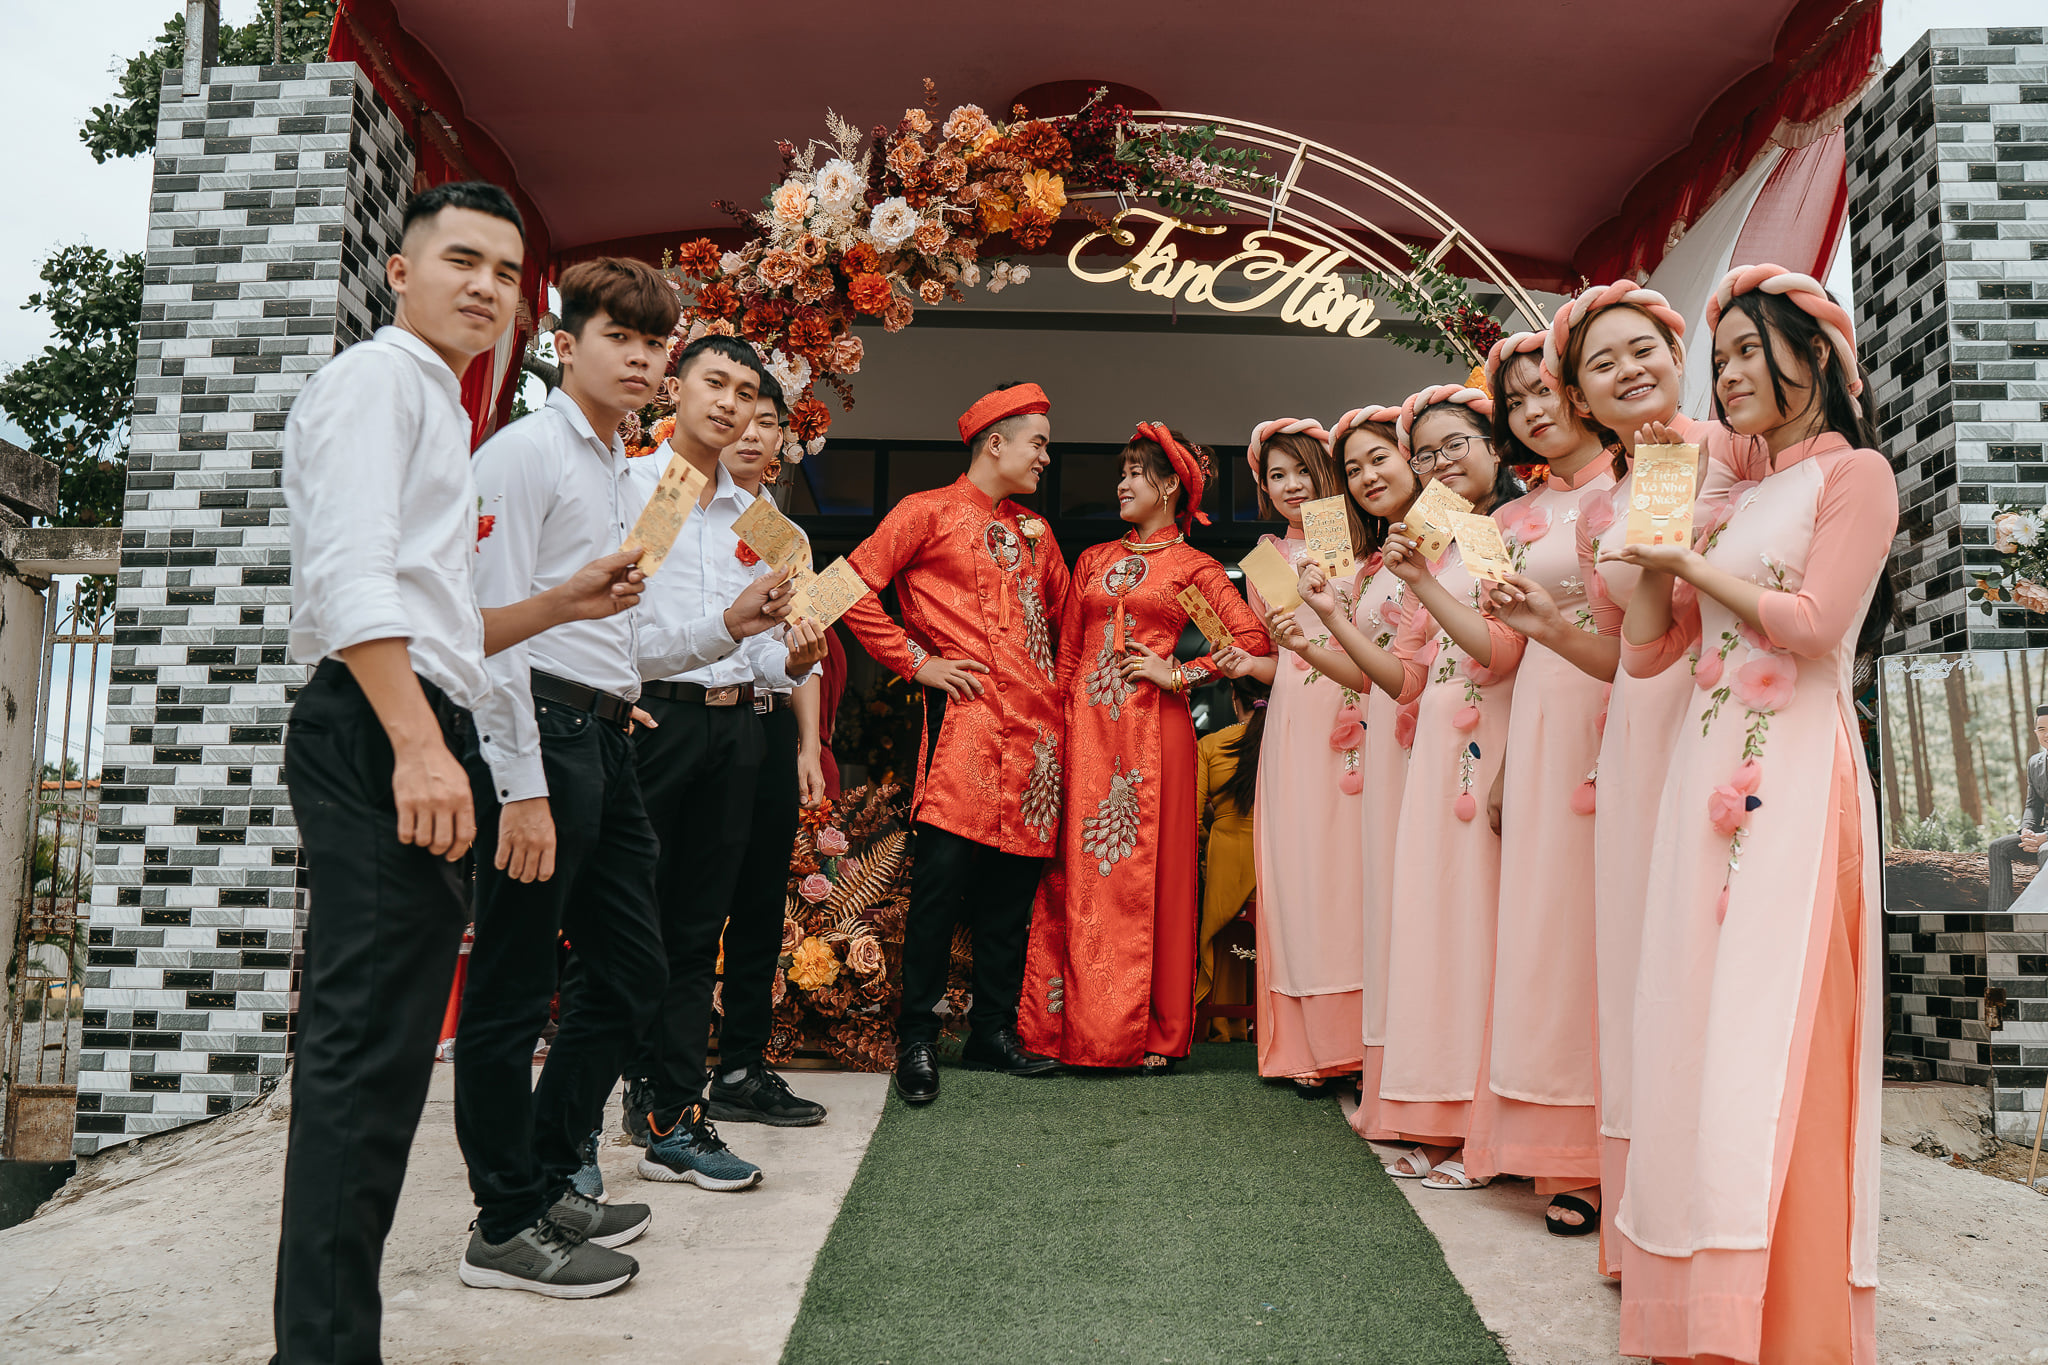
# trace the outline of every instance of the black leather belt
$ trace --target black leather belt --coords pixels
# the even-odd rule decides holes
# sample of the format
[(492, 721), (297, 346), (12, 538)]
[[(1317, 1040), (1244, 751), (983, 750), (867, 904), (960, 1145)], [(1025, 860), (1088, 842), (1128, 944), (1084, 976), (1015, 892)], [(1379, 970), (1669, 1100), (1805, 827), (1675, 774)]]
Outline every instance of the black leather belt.
[(693, 683), (676, 681), (659, 681), (643, 684), (643, 695), (669, 701), (692, 703), (710, 707), (757, 706), (757, 694), (753, 684), (744, 684), (709, 687)]
[(769, 714), (775, 711), (787, 709), (792, 703), (789, 695), (766, 689), (761, 689), (753, 696), (753, 707), (757, 714)]
[(531, 694), (537, 700), (543, 700), (584, 711), (623, 730), (631, 731), (633, 703), (588, 685), (536, 670), (531, 673)]

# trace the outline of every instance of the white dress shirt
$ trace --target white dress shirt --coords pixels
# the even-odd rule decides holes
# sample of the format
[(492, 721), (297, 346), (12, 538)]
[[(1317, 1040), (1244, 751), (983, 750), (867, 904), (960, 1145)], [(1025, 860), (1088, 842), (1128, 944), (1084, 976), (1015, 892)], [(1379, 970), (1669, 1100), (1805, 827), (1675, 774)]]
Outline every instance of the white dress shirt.
[[(593, 558), (622, 546), (639, 510), (624, 450), (615, 433), (600, 440), (574, 399), (558, 387), (538, 411), (506, 427), (475, 453), (474, 472), (484, 514), (495, 517), (492, 533), (477, 545), (476, 599), (484, 607), (506, 606), (561, 584)], [(492, 766), (501, 803), (547, 795), (529, 673), (537, 669), (632, 701), (639, 696), (640, 676), (634, 666), (637, 610), (604, 618), (566, 622), (492, 656), (487, 663), (496, 685), (477, 719), (480, 734), (494, 736), (506, 755)]]
[(493, 691), (472, 580), (477, 555), (478, 497), (469, 459), (471, 420), (461, 405), (459, 380), (437, 353), (411, 332), (390, 325), (338, 355), (307, 382), (292, 407), (284, 438), (282, 485), (288, 509), (294, 581), (289, 648), (294, 661), (311, 665), (367, 640), (404, 638), (413, 668), (466, 710), (478, 711)]
[[(755, 498), (735, 483), (721, 461), (718, 467), (716, 488), (708, 506), (699, 506), (685, 521), (660, 571), (650, 580), (640, 608), (647, 615), (639, 659), (640, 677), (688, 682), (708, 687), (753, 683), (772, 688), (792, 688), (811, 674), (816, 665), (793, 677), (787, 671), (787, 649), (782, 628), (752, 636), (730, 654), (711, 662), (689, 656), (677, 647), (706, 616), (717, 618), (753, 580), (772, 571), (765, 564), (742, 562), (733, 524)], [(659, 451), (631, 462), (641, 505), (651, 496), (670, 460), (683, 458), (666, 444)]]

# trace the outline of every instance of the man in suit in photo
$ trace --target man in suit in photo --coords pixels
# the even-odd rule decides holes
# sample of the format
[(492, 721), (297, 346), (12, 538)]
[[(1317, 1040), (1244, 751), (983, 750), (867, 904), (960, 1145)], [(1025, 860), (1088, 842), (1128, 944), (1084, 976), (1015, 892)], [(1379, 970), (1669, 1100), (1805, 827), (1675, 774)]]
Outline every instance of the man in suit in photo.
[(2038, 866), (2039, 851), (2048, 841), (2048, 705), (2037, 705), (2034, 721), (2034, 734), (2040, 747), (2027, 760), (2027, 795), (2020, 832), (1992, 840), (1989, 846), (1989, 913), (2002, 914), (2010, 908), (2015, 898), (2011, 865), (2016, 861)]

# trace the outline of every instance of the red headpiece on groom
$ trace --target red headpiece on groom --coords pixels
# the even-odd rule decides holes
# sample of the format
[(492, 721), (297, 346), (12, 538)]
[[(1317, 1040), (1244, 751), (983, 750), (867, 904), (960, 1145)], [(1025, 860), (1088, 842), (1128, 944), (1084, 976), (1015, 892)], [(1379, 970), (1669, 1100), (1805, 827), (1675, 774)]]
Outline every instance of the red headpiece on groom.
[(978, 435), (996, 422), (1015, 416), (1049, 413), (1050, 402), (1045, 392), (1036, 383), (1019, 383), (987, 394), (975, 402), (958, 420), (958, 429), (963, 443), (971, 444)]

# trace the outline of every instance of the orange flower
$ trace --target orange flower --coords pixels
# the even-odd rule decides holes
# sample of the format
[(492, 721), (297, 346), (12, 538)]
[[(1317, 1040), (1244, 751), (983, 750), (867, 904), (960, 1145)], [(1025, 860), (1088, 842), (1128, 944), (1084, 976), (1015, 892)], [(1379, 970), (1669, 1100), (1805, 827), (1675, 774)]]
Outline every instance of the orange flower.
[(841, 260), (841, 267), (850, 278), (866, 273), (875, 272), (879, 266), (879, 260), (875, 248), (869, 243), (861, 242), (845, 252)]
[(992, 130), (992, 125), (986, 113), (978, 105), (968, 104), (957, 107), (945, 121), (942, 131), (945, 138), (965, 144), (972, 144)]
[(1015, 201), (1008, 195), (991, 188), (980, 197), (978, 220), (984, 234), (993, 234), (1007, 231), (1011, 225)]
[(736, 292), (730, 284), (722, 279), (704, 285), (697, 295), (696, 309), (707, 317), (728, 318), (739, 307), (739, 300)]
[(830, 413), (823, 403), (814, 397), (807, 396), (798, 400), (791, 408), (789, 419), (792, 431), (799, 439), (808, 441), (822, 435), (830, 428)]
[(787, 975), (790, 983), (805, 991), (814, 991), (832, 984), (839, 975), (840, 963), (829, 946), (816, 937), (807, 937), (795, 948)]
[(892, 293), (888, 281), (881, 275), (871, 271), (854, 276), (847, 287), (846, 294), (848, 301), (860, 312), (872, 315), (883, 314), (892, 304)]
[(917, 250), (927, 255), (934, 255), (941, 251), (947, 244), (949, 236), (943, 224), (929, 221), (920, 225), (913, 235), (913, 242)]
[(1046, 170), (1034, 170), (1023, 173), (1025, 198), (1031, 206), (1049, 215), (1056, 215), (1066, 204), (1063, 182), (1059, 177)]
[(796, 253), (785, 250), (771, 250), (764, 255), (757, 269), (757, 273), (763, 282), (775, 288), (785, 288), (795, 283), (801, 276), (804, 268), (802, 260)]
[(888, 153), (886, 160), (889, 169), (900, 177), (908, 177), (926, 161), (928, 155), (925, 148), (913, 139), (905, 138), (897, 142)]
[(908, 300), (898, 296), (892, 296), (883, 315), (885, 331), (892, 332), (900, 331), (910, 323), (914, 316), (914, 309)]
[(700, 278), (706, 278), (718, 272), (722, 251), (711, 239), (701, 237), (681, 245), (677, 255), (677, 268), (684, 274)]
[(1054, 216), (1034, 206), (1028, 204), (1017, 209), (1010, 224), (1010, 234), (1023, 251), (1035, 251), (1046, 245), (1050, 239)]
[(919, 295), (926, 304), (937, 304), (944, 301), (946, 294), (945, 286), (942, 281), (935, 279), (927, 279), (919, 285)]
[(815, 305), (831, 298), (837, 287), (829, 270), (813, 269), (805, 273), (792, 287), (792, 295), (799, 303)]

